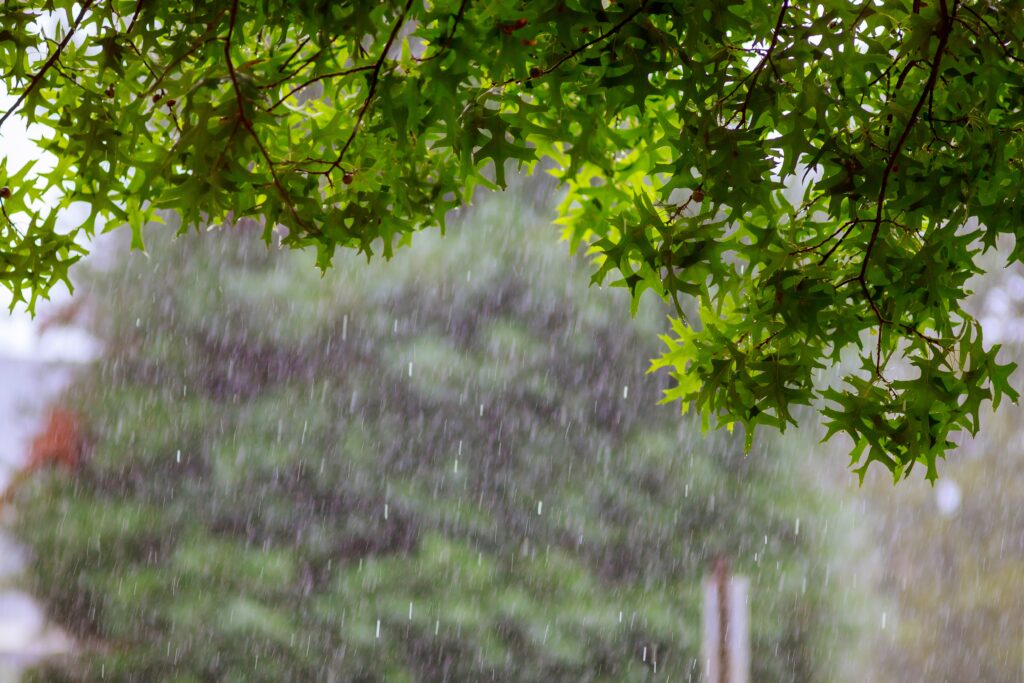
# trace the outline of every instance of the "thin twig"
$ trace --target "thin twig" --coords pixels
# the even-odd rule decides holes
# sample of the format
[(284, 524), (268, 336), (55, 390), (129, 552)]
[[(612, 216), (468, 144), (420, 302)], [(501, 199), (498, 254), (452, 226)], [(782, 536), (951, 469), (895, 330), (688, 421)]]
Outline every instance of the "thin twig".
[[(648, 0), (641, 0), (639, 5), (611, 28), (603, 33), (575, 48), (544, 69), (538, 69), (530, 74), (529, 80), (535, 80), (553, 72), (568, 61), (574, 58), (596, 44), (608, 39), (619, 32), (643, 10)], [(493, 83), (484, 92), (502, 88), (513, 83), (521, 83), (521, 78), (511, 78), (504, 81)]]
[(755, 349), (759, 350), (766, 345), (785, 330), (787, 327), (783, 327), (770, 335), (765, 339), (756, 345)]
[(763, 70), (766, 64), (772, 64), (773, 70), (775, 68), (771, 61), (773, 53), (777, 45), (781, 31), (783, 22), (789, 5), (789, 0), (784, 0), (774, 29), (769, 47), (763, 58), (753, 72), (751, 77), (752, 81), (749, 86), (740, 110), (741, 114), (740, 126), (744, 126), (749, 105), (760, 74)]
[(311, 63), (317, 59), (323, 54), (323, 50), (321, 49), (306, 59), (297, 67), (291, 72), (270, 83), (259, 86), (262, 89), (271, 89), (280, 85), (290, 80), (296, 76)]
[(463, 18), (470, 0), (462, 0), (451, 28), (447, 35), (439, 42), (443, 49), (436, 52), (428, 57), (422, 58), (414, 58), (416, 62), (423, 63), (431, 61), (443, 55), (450, 46), (454, 38), (456, 32)]
[(214, 34), (218, 26), (219, 20), (226, 10), (221, 10), (216, 14), (208, 25), (207, 29), (197, 42), (192, 45), (188, 50), (177, 57), (168, 64), (152, 84), (151, 82), (147, 95), (152, 95), (160, 84), (169, 74), (179, 64), (193, 54), (201, 47), (217, 39)]
[(369, 78), (369, 86), (367, 94), (350, 134), (339, 153), (337, 159), (322, 173), (330, 178), (330, 173), (341, 165), (345, 155), (355, 138), (360, 128), (365, 115), (374, 97), (383, 65), (398, 33), (404, 23), (408, 12), (415, 0), (407, 0), (405, 5), (377, 59)]
[(647, 0), (642, 0), (637, 7), (606, 32), (581, 45), (565, 55), (547, 68), (542, 70), (538, 76), (532, 76), (534, 78), (548, 74), (560, 67), (561, 65), (585, 51), (594, 45), (607, 39), (618, 32), (638, 15), (645, 7)]
[[(900, 136), (897, 140), (890, 154), (883, 172), (876, 204), (876, 213), (874, 223), (856, 280), (874, 313), (879, 325), (879, 349), (881, 344), (882, 328), (886, 322), (868, 288), (866, 276), (872, 254), (879, 235), (883, 221), (883, 214), (889, 181), (900, 154), (930, 94), (937, 82), (942, 58), (947, 46), (952, 27), (952, 21), (946, 0), (939, 0), (940, 20), (938, 42), (928, 79), (908, 120)], [(880, 349), (875, 373), (881, 376)], [(957, 7), (956, 1), (952, 9), (954, 17)]]
[(13, 221), (8, 214), (6, 210), (4, 199), (0, 199), (0, 212), (6, 220), (10, 227), (14, 232), (17, 237), (23, 239), (23, 235), (22, 235)]
[(331, 78), (341, 77), (365, 71), (369, 71), (375, 69), (377, 65), (365, 65), (340, 71), (322, 74), (312, 78), (292, 88), (269, 107), (265, 111), (271, 112), (283, 103), (294, 94), (310, 86), (319, 81)]
[[(292, 60), (296, 57), (305, 45), (311, 40), (311, 36), (307, 36), (301, 40), (298, 45), (290, 55), (278, 68), (278, 73), (283, 73)], [(285, 35), (287, 36), (287, 31)]]
[[(1024, 62), (1024, 60), (1011, 52), (1003, 37), (999, 35), (995, 28), (990, 25), (986, 19), (979, 14), (972, 8), (964, 4), (963, 9), (973, 15), (992, 35), (1006, 56), (1013, 61), (1018, 62)], [(966, 27), (966, 22), (961, 21)]]
[(146, 0), (137, 0), (135, 8), (126, 31), (126, 35), (130, 35), (133, 31), (137, 20), (140, 15), (143, 5)]
[[(725, 95), (717, 101), (716, 106), (720, 106), (729, 100), (748, 80), (752, 80), (740, 109), (738, 110), (741, 115), (741, 126), (745, 123), (746, 113), (754, 87), (762, 70), (769, 63), (778, 41), (785, 15), (788, 9), (789, 0), (785, 0), (782, 5), (772, 36), (769, 47), (760, 61), (751, 72), (747, 74)], [(736, 114), (735, 111), (727, 123), (732, 121)]]
[(793, 255), (816, 251), (834, 238), (842, 232), (853, 225), (864, 221), (864, 219), (853, 219), (842, 224), (831, 234), (813, 245), (802, 247), (792, 252)]
[(53, 65), (60, 57), (66, 46), (79, 27), (84, 17), (93, 4), (94, 0), (85, 0), (80, 11), (64, 37), (41, 68), (33, 77), (26, 88), (22, 92), (14, 103), (0, 118), (0, 127), (19, 108), (26, 98), (38, 84)]
[(254, 141), (267, 164), (275, 187), (298, 224), (309, 231), (314, 233), (319, 231), (305, 223), (299, 214), (286, 189), (281, 182), (278, 176), (275, 164), (256, 132), (253, 124), (245, 110), (245, 100), (240, 87), (231, 54), (231, 43), (237, 19), (238, 5), (238, 0), (233, 0), (231, 5), (228, 31), (225, 41), (224, 52), (229, 74), (234, 90), (239, 110), (238, 115), (239, 119)]

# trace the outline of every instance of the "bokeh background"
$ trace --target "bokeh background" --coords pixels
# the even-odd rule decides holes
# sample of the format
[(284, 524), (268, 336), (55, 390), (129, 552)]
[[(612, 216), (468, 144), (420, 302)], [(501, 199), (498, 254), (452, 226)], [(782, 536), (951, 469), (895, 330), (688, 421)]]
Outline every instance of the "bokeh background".
[[(148, 231), (145, 254), (120, 248), (112, 266), (79, 268), (74, 325), (96, 343), (89, 354), (44, 372), (32, 401), (6, 410), (23, 456), (28, 428), (50, 402), (76, 412), (89, 443), (79, 468), (40, 471), (19, 487), (5, 520), (23, 558), (3, 581), (40, 605), (19, 669), (24, 681), (699, 681), (701, 583), (718, 556), (751, 581), (752, 681), (1021, 681), (1024, 585), (1020, 408), (1006, 405), (942, 467), (939, 487), (914, 478), (895, 487), (885, 472), (873, 472), (862, 487), (844, 466), (842, 442), (823, 445), (812, 412), (801, 430), (759, 434), (752, 453), (743, 454), (741, 434), (701, 433), (699, 422), (657, 403), (667, 378), (646, 371), (668, 311), (652, 300), (632, 319), (624, 291), (591, 287), (586, 257), (569, 257), (555, 227), (549, 185), (522, 180), (513, 191), (485, 199), (454, 216), (446, 236), (420, 234), (389, 263), (338, 253), (335, 267), (321, 277), (311, 255), (265, 247), (260, 226), (249, 223), (174, 238), (174, 222)], [(1010, 356), (1019, 355), (1024, 277), (995, 268), (977, 282), (976, 311)], [(644, 656), (657, 651), (657, 672)]]

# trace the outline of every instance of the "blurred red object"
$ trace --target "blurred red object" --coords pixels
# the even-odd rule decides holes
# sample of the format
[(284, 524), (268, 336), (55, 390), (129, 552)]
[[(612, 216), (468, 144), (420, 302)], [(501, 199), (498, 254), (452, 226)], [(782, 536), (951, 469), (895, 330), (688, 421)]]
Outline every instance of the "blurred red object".
[(33, 439), (26, 464), (12, 479), (0, 495), (0, 506), (10, 502), (19, 486), (23, 483), (36, 471), (43, 468), (53, 466), (72, 471), (76, 470), (81, 463), (86, 443), (79, 419), (73, 412), (60, 408), (54, 408), (49, 411), (47, 422), (44, 427)]
[(71, 470), (77, 469), (80, 463), (85, 445), (78, 418), (73, 412), (59, 408), (55, 408), (50, 411), (48, 421), (45, 427), (32, 441), (28, 460), (25, 470), (33, 470), (50, 465), (61, 466)]

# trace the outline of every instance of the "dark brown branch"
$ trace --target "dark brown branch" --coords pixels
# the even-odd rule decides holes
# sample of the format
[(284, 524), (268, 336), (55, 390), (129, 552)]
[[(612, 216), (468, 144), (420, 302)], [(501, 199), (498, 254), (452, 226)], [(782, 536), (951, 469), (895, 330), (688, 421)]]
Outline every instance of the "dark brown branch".
[(366, 113), (374, 97), (383, 65), (412, 5), (414, 0), (407, 1), (374, 65), (369, 78), (369, 85), (367, 94), (350, 134), (339, 153), (337, 159), (322, 173), (328, 176), (336, 168), (340, 166), (347, 151), (356, 137)]
[(5, 204), (2, 198), (0, 198), (0, 212), (6, 220), (10, 227), (18, 238), (22, 238), (20, 232), (8, 214), (6, 210)]
[(370, 65), (365, 65), (344, 70), (319, 75), (308, 80), (294, 87), (265, 110), (270, 112), (282, 104), (289, 98), (296, 93), (322, 80), (350, 75), (356, 73), (373, 70), (377, 68), (375, 64)]
[(140, 15), (143, 5), (146, 0), (137, 0), (136, 5), (128, 26), (126, 30), (126, 35), (130, 35), (133, 31), (136, 24), (137, 20)]
[[(755, 68), (747, 74), (726, 94), (717, 100), (716, 107), (720, 106), (732, 98), (740, 88), (750, 80), (753, 79), (742, 104), (738, 111), (741, 115), (741, 125), (745, 124), (746, 113), (753, 90), (760, 73), (769, 62), (777, 44), (783, 20), (788, 8), (789, 0), (785, 0), (783, 4), (773, 32), (769, 47)], [(735, 111), (726, 123), (730, 123), (736, 115)]]
[(175, 67), (196, 52), (199, 48), (216, 39), (214, 35), (216, 31), (218, 22), (226, 10), (222, 10), (216, 14), (204, 33), (197, 42), (192, 45), (188, 50), (177, 57), (168, 64), (150, 86), (147, 95), (153, 95), (159, 85)]
[[(311, 63), (323, 54), (323, 49), (316, 51), (313, 55), (302, 61), (302, 63), (291, 72), (270, 83), (259, 86), (262, 89), (270, 89), (279, 86), (295, 77)], [(303, 45), (307, 42), (308, 41), (303, 41)]]
[[(144, 67), (154, 79), (159, 79), (159, 77), (148, 61), (145, 56), (134, 43), (131, 39), (126, 39), (125, 42), (129, 45), (139, 58)], [(168, 113), (174, 124), (179, 134), (183, 132), (179, 122), (172, 109), (168, 109)]]
[[(554, 71), (570, 60), (597, 44), (615, 35), (640, 13), (648, 1), (642, 0), (639, 5), (607, 31), (575, 48), (544, 69), (534, 68), (529, 76), (529, 80), (535, 80)], [(502, 88), (513, 83), (520, 83), (522, 79), (514, 78), (492, 84), (488, 89), (495, 89)]]
[(0, 128), (12, 114), (17, 111), (26, 98), (30, 94), (61, 55), (71, 38), (77, 30), (86, 14), (93, 4), (95, 0), (85, 0), (80, 11), (64, 37), (41, 68), (33, 77), (26, 88), (22, 92), (14, 103), (0, 118)]
[(842, 224), (831, 234), (813, 245), (805, 246), (796, 250), (791, 254), (801, 254), (817, 250), (833, 239), (838, 235), (845, 230), (848, 232), (850, 228), (859, 223), (864, 222), (864, 219), (853, 219)]
[(763, 70), (766, 64), (771, 64), (772, 55), (777, 45), (785, 16), (789, 5), (789, 0), (785, 0), (782, 4), (776, 24), (774, 28), (770, 44), (766, 53), (758, 65), (751, 74), (751, 82), (749, 86), (745, 97), (740, 109), (741, 115), (740, 125), (744, 126), (749, 105), (760, 74)]
[(460, 6), (454, 19), (453, 25), (447, 35), (441, 40), (440, 44), (443, 49), (436, 52), (428, 57), (416, 59), (417, 62), (422, 63), (431, 61), (443, 55), (450, 46), (454, 38), (456, 32), (463, 18), (470, 0), (462, 0)]
[(902, 55), (898, 55), (889, 65), (889, 66), (867, 84), (867, 88), (870, 88), (883, 80), (888, 78), (893, 69), (902, 61)]
[[(989, 24), (987, 20), (968, 5), (964, 5), (963, 9), (973, 15), (991, 34), (1004, 53), (1011, 61), (1020, 62), (1024, 62), (1024, 59), (1017, 56), (1012, 53), (1005, 39), (996, 31), (994, 27)], [(967, 24), (961, 20), (965, 27)]]
[(233, 87), (239, 111), (238, 112), (239, 121), (251, 136), (267, 164), (274, 185), (285, 204), (298, 224), (311, 232), (316, 233), (320, 231), (304, 223), (286, 189), (281, 182), (277, 172), (275, 164), (256, 132), (254, 126), (245, 109), (245, 100), (239, 83), (231, 54), (231, 46), (234, 30), (236, 25), (238, 9), (238, 0), (233, 0), (231, 5), (228, 32), (225, 39), (224, 52), (229, 74)]
[(784, 331), (785, 331), (786, 327), (785, 326), (771, 334), (765, 339), (756, 345), (755, 349), (759, 350), (763, 347), (769, 343), (776, 337)]
[(234, 124), (228, 137), (210, 168), (209, 175), (213, 176), (218, 173), (223, 166), (228, 153), (234, 142), (235, 137), (241, 125), (241, 117), (236, 117)]
[[(901, 90), (912, 69), (920, 64), (920, 60), (911, 60), (904, 68), (897, 79), (894, 91), (887, 88), (886, 96), (890, 99), (893, 97), (893, 92)], [(890, 134), (893, 115), (894, 114), (890, 113), (886, 118), (886, 122), (884, 126), (884, 134), (887, 139)]]
[(905, 330), (912, 333), (923, 341), (936, 346), (945, 352), (950, 349), (947, 345), (943, 344), (942, 339), (925, 334), (921, 332), (913, 325), (906, 323), (900, 323), (899, 326)]
[(301, 40), (298, 45), (285, 61), (278, 67), (278, 72), (283, 73), (292, 60), (296, 57), (305, 45), (311, 40), (311, 36), (307, 36)]
[(851, 221), (843, 234), (830, 249), (823, 254), (819, 260), (817, 265), (820, 266), (824, 265), (836, 250), (841, 246), (852, 230), (855, 225), (862, 221)]
[[(876, 213), (873, 226), (858, 275), (856, 279), (879, 324), (879, 350), (881, 345), (882, 329), (886, 322), (868, 288), (866, 277), (872, 253), (880, 233), (889, 180), (902, 150), (924, 107), (936, 85), (939, 75), (942, 58), (945, 52), (952, 29), (952, 19), (958, 7), (954, 1), (952, 17), (949, 11), (946, 0), (939, 0), (940, 22), (938, 28), (938, 42), (928, 79), (902, 132), (891, 151), (882, 175), (878, 196), (876, 202)], [(875, 373), (881, 377), (880, 349)]]
[(606, 32), (599, 35), (574, 49), (546, 68), (536, 75), (530, 78), (536, 78), (550, 73), (558, 68), (567, 61), (574, 58), (596, 44), (606, 40), (620, 31), (640, 13), (647, 3), (647, 0), (642, 0), (637, 7)]

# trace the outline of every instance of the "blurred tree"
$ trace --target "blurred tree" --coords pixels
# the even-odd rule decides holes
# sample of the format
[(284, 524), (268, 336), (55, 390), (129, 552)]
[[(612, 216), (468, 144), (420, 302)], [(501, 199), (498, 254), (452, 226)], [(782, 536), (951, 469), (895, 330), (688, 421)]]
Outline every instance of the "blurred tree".
[(511, 197), (470, 213), (445, 240), (425, 239), (391, 263), (369, 268), (346, 258), (321, 281), (304, 254), (269, 252), (243, 221), (215, 240), (190, 237), (171, 244), (154, 231), (151, 261), (137, 254), (93, 285), (97, 331), (106, 341), (106, 355), (74, 385), (69, 402), (82, 413), (95, 442), (78, 474), (54, 470), (20, 493), (16, 528), (31, 550), (30, 587), (82, 645), (79, 658), (35, 671), (29, 681), (648, 681), (642, 648), (658, 647), (658, 680), (698, 680), (700, 582), (713, 555), (724, 551), (752, 581), (754, 681), (834, 680), (849, 626), (828, 576), (844, 537), (844, 512), (808, 474), (807, 460), (775, 444), (747, 455), (732, 436), (701, 441), (690, 421), (649, 407), (659, 387), (640, 362), (658, 328), (659, 311), (646, 309), (629, 325), (616, 293), (587, 287), (585, 274), (534, 226), (543, 224), (523, 200)]
[[(551, 157), (568, 190), (560, 217), (571, 244), (588, 243), (596, 259), (595, 279), (628, 287), (635, 301), (647, 290), (675, 305), (676, 320), (662, 359), (678, 382), (667, 395), (724, 425), (785, 427), (800, 404), (823, 408), (829, 431), (850, 434), (854, 464), (884, 463), (898, 479), (920, 462), (930, 479), (957, 430), (977, 431), (980, 403), (1016, 395), (974, 319), (960, 307), (978, 250), (991, 247), (1000, 233), (1018, 234), (1023, 141), (1019, 92), (1024, 85), (1024, 5), (986, 0), (879, 1), (559, 0), (329, 2), (308, 0), (214, 0), (179, 2), (64, 0), (11, 0), (0, 5), (0, 69), (11, 103), (0, 123), (17, 114), (36, 127), (54, 163), (8, 170), (0, 161), (0, 280), (31, 307), (82, 253), (76, 234), (127, 222), (141, 247), (141, 228), (163, 209), (177, 210), (186, 225), (220, 223), (231, 217), (260, 217), (268, 242), (279, 227), (288, 245), (315, 248), (319, 267), (328, 267), (338, 246), (388, 255), (416, 229), (443, 224), (448, 211), (470, 200), (476, 187), (505, 187), (506, 163), (527, 167)], [(842, 389), (816, 382), (816, 370), (857, 348), (863, 367), (850, 372)], [(92, 208), (82, 224), (61, 232), (46, 197), (63, 206), (82, 200)], [(913, 379), (895, 379), (890, 361), (904, 357), (919, 370)], [(700, 300), (700, 314), (685, 317), (680, 297)]]

